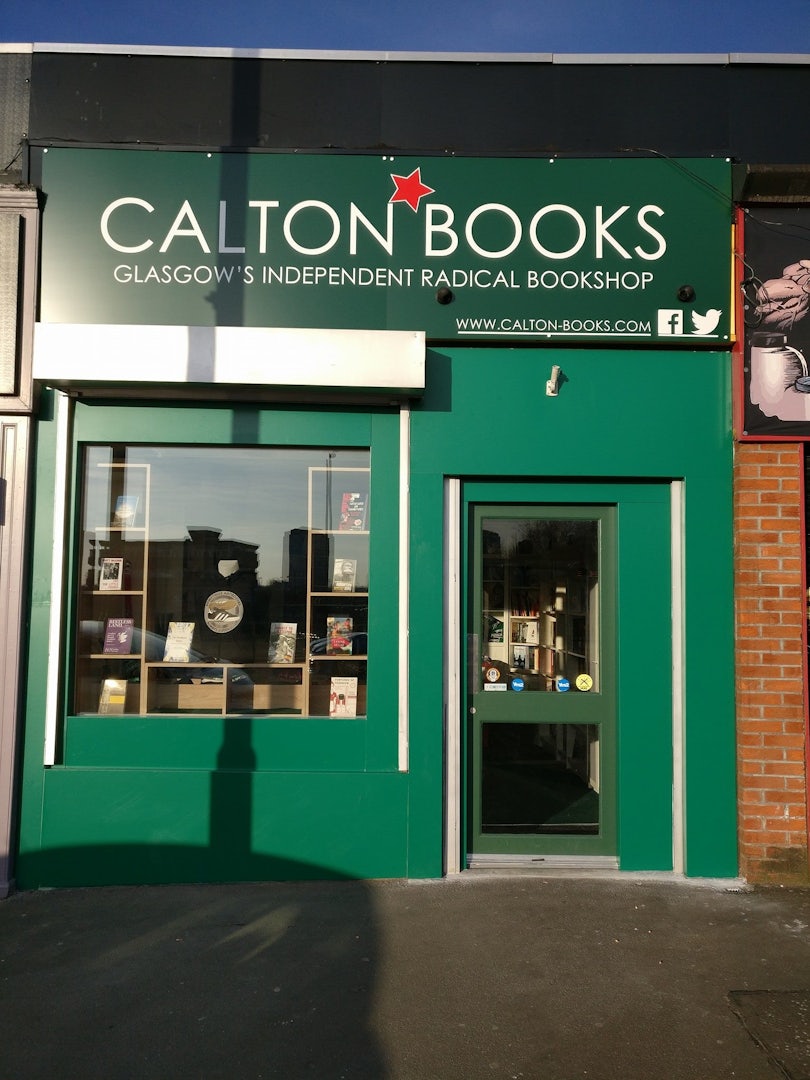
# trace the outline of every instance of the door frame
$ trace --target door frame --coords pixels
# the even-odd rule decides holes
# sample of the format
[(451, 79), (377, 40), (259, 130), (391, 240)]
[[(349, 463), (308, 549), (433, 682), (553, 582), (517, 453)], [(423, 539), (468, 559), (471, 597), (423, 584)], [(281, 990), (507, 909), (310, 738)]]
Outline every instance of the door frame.
[[(619, 715), (626, 706), (627, 721), (617, 723), (617, 842), (619, 868), (684, 873), (684, 772), (683, 525), (683, 481), (674, 480), (534, 480), (522, 478), (488, 481), (445, 478), (445, 776), (445, 823), (444, 872), (451, 875), (467, 868), (466, 848), (467, 750), (465, 729), (467, 656), (466, 615), (469, 545), (467, 533), (470, 503), (610, 504), (617, 506), (618, 585), (642, 559), (648, 570), (658, 561), (656, 577), (652, 580), (651, 610), (672, 649), (655, 651), (642, 642), (637, 669), (623, 668), (622, 645), (627, 643), (626, 620), (619, 619), (618, 657)], [(649, 718), (654, 721), (648, 734), (653, 744), (655, 784), (643, 792), (637, 777), (650, 761), (640, 722)], [(589, 866), (617, 866), (617, 859), (589, 855)], [(642, 528), (653, 527), (647, 544), (640, 543)], [(580, 865), (583, 860), (559, 858), (554, 864)], [(634, 833), (633, 819), (643, 817), (645, 825)], [(510, 865), (509, 856), (498, 856), (493, 863)], [(526, 863), (525, 856), (511, 861)], [(644, 697), (649, 686), (653, 697)]]

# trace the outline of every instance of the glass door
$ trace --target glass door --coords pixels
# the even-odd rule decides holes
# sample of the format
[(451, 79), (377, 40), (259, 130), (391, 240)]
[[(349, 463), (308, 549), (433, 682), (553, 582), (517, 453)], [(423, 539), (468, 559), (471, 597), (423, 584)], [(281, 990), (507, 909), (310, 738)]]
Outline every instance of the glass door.
[(470, 668), (468, 673), (469, 817), (468, 852), (533, 856), (616, 855), (615, 715), (616, 707), (615, 595), (616, 591), (615, 506), (476, 504), (471, 507), (469, 569)]

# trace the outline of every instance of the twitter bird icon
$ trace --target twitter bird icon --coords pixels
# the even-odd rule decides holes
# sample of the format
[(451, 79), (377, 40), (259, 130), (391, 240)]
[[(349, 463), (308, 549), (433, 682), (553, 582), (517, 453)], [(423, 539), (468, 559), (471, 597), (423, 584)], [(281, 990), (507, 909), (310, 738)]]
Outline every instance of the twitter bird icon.
[(697, 312), (691, 312), (692, 323), (694, 328), (693, 333), (696, 336), (709, 336), (717, 327), (722, 313), (720, 309), (714, 309), (712, 308), (702, 315)]

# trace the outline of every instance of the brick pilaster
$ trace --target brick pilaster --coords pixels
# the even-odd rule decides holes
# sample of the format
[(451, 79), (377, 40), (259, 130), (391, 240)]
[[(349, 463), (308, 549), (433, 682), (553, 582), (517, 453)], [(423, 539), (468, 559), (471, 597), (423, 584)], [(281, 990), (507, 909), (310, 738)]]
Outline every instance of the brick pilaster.
[(736, 446), (734, 507), (735, 525), (736, 680), (738, 752), (740, 871), (751, 882), (810, 882), (808, 863), (805, 676), (803, 627), (806, 614), (802, 552), (803, 453), (801, 444), (745, 444)]

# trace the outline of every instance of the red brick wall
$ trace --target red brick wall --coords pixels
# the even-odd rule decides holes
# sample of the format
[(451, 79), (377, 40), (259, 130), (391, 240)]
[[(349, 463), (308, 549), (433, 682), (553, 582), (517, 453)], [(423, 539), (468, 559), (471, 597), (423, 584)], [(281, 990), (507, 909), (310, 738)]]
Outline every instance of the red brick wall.
[(751, 882), (809, 882), (808, 857), (806, 756), (806, 710), (804, 689), (803, 634), (805, 611), (802, 537), (803, 455), (801, 444), (737, 444), (735, 456), (735, 497), (736, 697), (737, 701), (740, 873)]

